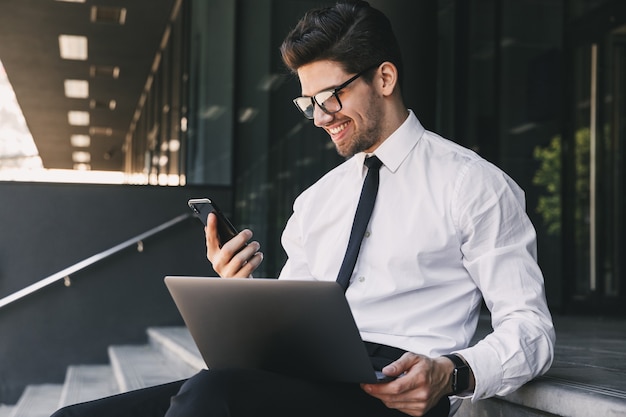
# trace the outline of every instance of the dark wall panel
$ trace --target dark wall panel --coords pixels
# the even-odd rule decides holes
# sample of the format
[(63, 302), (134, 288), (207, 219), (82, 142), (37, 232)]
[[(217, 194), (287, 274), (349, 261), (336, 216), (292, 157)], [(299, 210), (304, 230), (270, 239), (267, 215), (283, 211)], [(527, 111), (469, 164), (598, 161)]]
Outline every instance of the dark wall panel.
[[(72, 276), (72, 286), (65, 287), (62, 281), (0, 309), (0, 403), (15, 403), (26, 384), (62, 382), (68, 364), (107, 363), (107, 345), (146, 342), (146, 326), (183, 324), (163, 282), (164, 275), (215, 275), (206, 259), (202, 225), (196, 218), (189, 218), (176, 226), (146, 240), (142, 253), (133, 246)], [(228, 189), (211, 187), (165, 187), (0, 183), (0, 297), (4, 297), (93, 255), (119, 244), (188, 211), (186, 204), (187, 198), (209, 196), (220, 202), (225, 212), (231, 213), (231, 194)]]

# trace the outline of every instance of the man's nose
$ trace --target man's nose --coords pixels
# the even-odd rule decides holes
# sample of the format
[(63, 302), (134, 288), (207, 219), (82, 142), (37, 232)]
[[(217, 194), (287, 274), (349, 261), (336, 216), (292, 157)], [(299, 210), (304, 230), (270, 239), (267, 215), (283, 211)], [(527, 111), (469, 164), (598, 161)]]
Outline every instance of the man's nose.
[(325, 125), (331, 121), (334, 117), (334, 115), (331, 115), (327, 113), (320, 108), (320, 106), (315, 103), (314, 108), (314, 123), (316, 127), (321, 127)]

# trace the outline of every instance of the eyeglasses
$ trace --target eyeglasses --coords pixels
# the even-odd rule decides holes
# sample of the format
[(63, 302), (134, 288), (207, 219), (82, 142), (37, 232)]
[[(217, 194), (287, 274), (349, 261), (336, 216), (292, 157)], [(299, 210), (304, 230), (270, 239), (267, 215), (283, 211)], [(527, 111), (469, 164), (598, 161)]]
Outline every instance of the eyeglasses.
[(339, 91), (345, 88), (351, 83), (367, 72), (379, 66), (380, 65), (375, 65), (364, 70), (358, 73), (339, 86), (333, 89), (320, 92), (311, 97), (307, 96), (297, 97), (293, 101), (296, 106), (307, 119), (314, 119), (314, 109), (316, 104), (326, 113), (330, 115), (339, 112), (342, 108), (342, 104), (338, 96)]

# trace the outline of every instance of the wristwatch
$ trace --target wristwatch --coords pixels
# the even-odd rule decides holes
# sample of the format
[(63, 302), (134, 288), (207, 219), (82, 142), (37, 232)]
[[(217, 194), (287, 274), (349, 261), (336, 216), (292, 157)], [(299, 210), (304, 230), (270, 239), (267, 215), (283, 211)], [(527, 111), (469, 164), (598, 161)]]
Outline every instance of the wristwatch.
[(457, 395), (465, 391), (469, 388), (470, 378), (470, 369), (468, 365), (457, 355), (454, 354), (444, 355), (443, 356), (449, 359), (454, 363), (455, 367), (452, 373), (451, 377), (452, 385), (451, 383), (452, 392), (448, 395)]

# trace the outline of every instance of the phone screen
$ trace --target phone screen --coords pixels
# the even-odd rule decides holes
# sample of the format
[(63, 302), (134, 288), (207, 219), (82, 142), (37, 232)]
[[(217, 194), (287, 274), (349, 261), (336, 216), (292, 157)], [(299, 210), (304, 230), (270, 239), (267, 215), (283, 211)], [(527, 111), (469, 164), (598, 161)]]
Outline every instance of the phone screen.
[(215, 202), (207, 198), (199, 198), (197, 199), (192, 199), (188, 201), (188, 205), (205, 226), (209, 213), (214, 212), (216, 215), (218, 221), (217, 226), (218, 235), (220, 240), (220, 247), (239, 233), (227, 217), (223, 214)]

